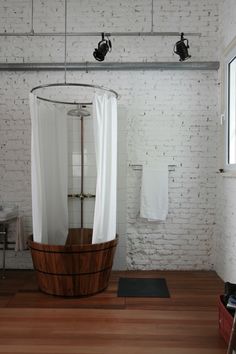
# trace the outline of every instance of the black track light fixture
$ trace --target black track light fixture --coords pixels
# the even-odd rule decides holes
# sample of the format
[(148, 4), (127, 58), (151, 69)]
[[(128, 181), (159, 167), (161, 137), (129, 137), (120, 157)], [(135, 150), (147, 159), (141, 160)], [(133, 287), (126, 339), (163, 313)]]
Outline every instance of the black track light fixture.
[[(184, 61), (190, 58), (191, 58), (191, 54), (190, 56), (188, 52), (189, 46), (189, 44), (188, 39), (184, 38), (184, 33), (181, 33), (181, 39), (175, 44), (174, 49), (174, 53), (176, 53), (180, 57), (179, 61)], [(186, 40), (186, 45), (185, 43)]]
[(107, 39), (105, 39), (105, 35), (106, 34), (102, 33), (102, 39), (98, 44), (98, 48), (95, 49), (93, 53), (94, 58), (98, 61), (104, 61), (106, 54), (111, 51), (112, 47), (112, 45), (110, 40), (107, 36)]

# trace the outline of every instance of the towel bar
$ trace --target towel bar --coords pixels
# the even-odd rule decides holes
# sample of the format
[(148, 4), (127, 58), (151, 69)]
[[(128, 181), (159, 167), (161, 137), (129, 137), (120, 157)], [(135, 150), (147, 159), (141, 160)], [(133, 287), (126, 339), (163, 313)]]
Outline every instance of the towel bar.
[[(130, 167), (134, 170), (142, 170), (143, 166), (142, 164), (129, 164), (129, 168)], [(175, 171), (175, 167), (177, 167), (177, 165), (173, 164), (168, 164), (168, 170), (171, 171)]]

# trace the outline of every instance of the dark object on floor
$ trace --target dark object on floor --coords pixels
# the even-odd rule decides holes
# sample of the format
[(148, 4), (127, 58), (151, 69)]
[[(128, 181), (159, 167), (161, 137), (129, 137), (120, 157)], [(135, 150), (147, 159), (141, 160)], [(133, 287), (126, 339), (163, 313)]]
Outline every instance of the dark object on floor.
[(227, 297), (228, 297), (232, 295), (236, 295), (236, 284), (230, 283), (231, 282), (227, 282), (225, 283), (225, 287), (224, 296)]
[(166, 283), (165, 279), (161, 278), (121, 278), (119, 279), (118, 290), (118, 297), (155, 297), (166, 298), (170, 297), (169, 291)]
[(230, 283), (231, 282), (226, 282), (224, 285), (224, 292), (223, 301), (225, 306), (227, 306), (228, 301), (231, 295), (236, 295), (236, 284)]

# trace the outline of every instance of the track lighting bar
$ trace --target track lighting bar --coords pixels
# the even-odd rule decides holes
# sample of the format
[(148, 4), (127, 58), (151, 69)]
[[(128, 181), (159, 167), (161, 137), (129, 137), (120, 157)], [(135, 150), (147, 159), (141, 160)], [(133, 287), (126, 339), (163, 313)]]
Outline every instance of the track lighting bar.
[[(174, 37), (179, 36), (182, 34), (179, 32), (106, 32), (104, 33), (105, 37), (113, 36), (111, 37), (130, 37), (137, 36), (135, 37), (150, 36), (170, 36)], [(0, 37), (34, 37), (41, 37), (39, 36), (46, 37), (65, 36), (64, 32), (38, 32), (38, 33), (31, 30), (31, 32), (18, 33), (12, 32), (13, 33), (7, 32), (2, 32), (0, 33)], [(95, 37), (101, 35), (101, 32), (68, 32), (66, 35), (69, 36), (76, 36), (80, 37), (87, 36)], [(186, 36), (196, 36), (200, 37), (202, 33), (185, 33)]]
[[(130, 70), (128, 71), (143, 70), (219, 70), (219, 62), (217, 61), (207, 62), (122, 62), (106, 62), (102, 63), (94, 62), (93, 63), (89, 62), (67, 63), (67, 70), (74, 71), (102, 71), (106, 70), (115, 71)], [(0, 63), (0, 71), (60, 71), (64, 70), (64, 63)]]

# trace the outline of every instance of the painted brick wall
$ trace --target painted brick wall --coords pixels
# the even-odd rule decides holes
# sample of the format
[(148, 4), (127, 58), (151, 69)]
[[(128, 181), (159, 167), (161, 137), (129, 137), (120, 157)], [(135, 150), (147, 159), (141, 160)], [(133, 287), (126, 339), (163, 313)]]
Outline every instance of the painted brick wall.
[(206, 269), (212, 266), (211, 253), (214, 218), (214, 210), (216, 191), (215, 187), (216, 141), (217, 125), (216, 121), (217, 113), (217, 75), (210, 73), (200, 73), (165, 72), (153, 74), (153, 79), (144, 82), (152, 93), (142, 98), (144, 91), (136, 92), (136, 100), (142, 101), (142, 109), (139, 108), (133, 112), (130, 121), (128, 144), (129, 157), (132, 163), (154, 163), (160, 159), (177, 166), (173, 172), (169, 172), (169, 212), (166, 222), (154, 223), (142, 221), (138, 216), (140, 191), (141, 173), (130, 169), (128, 179), (128, 263), (130, 268), (153, 269), (157, 268), (170, 269), (189, 269), (196, 268)]
[[(116, 260), (116, 268), (124, 268), (137, 269), (207, 269), (213, 268), (212, 251), (212, 237), (214, 229), (216, 193), (216, 148), (218, 125), (218, 76), (216, 72), (186, 71), (150, 71), (126, 72), (68, 72), (68, 81), (100, 84), (117, 90), (121, 96), (119, 103), (124, 109), (124, 114), (120, 124), (120, 169), (118, 177), (120, 182), (119, 211), (119, 223), (121, 238)], [(27, 232), (31, 233), (30, 152), (30, 121), (28, 105), (28, 93), (31, 88), (42, 83), (63, 81), (63, 73), (49, 72), (14, 73), (0, 72), (0, 146), (1, 150), (0, 163), (0, 200), (17, 202), (25, 217)], [(154, 0), (153, 31), (169, 31), (202, 32), (202, 37), (189, 37), (193, 60), (218, 60), (218, 1), (172, 0)], [(132, 0), (110, 1), (101, 0), (91, 1), (76, 1), (68, 0), (68, 31), (151, 31), (151, 1)], [(141, 173), (130, 168), (129, 164), (156, 163), (160, 158), (171, 164), (176, 164), (175, 171), (169, 172), (169, 214), (165, 223), (151, 223), (139, 219), (139, 204)], [(64, 61), (64, 38), (56, 37), (46, 38), (0, 37), (0, 60), (4, 62)], [(113, 37), (113, 51), (107, 57), (107, 61), (179, 61), (173, 53), (173, 46), (178, 38), (168, 37)], [(0, 11), (2, 19), (0, 31), (31, 31), (30, 8), (31, 1), (1, 0)], [(48, 2), (35, 0), (34, 31), (64, 31), (64, 2), (55, 0)], [(72, 37), (68, 39), (68, 61), (93, 61), (92, 53), (100, 38)], [(30, 257), (26, 251), (15, 256), (14, 252), (8, 252), (7, 267), (31, 267)]]
[[(217, 220), (215, 232), (215, 248), (214, 252), (215, 256), (215, 268), (219, 275), (226, 281), (236, 283), (236, 221), (235, 217), (236, 205), (236, 177), (218, 175), (217, 182), (217, 191), (218, 191), (216, 220)], [(223, 61), (223, 54), (224, 52), (230, 44), (232, 40), (236, 38), (236, 20), (235, 16), (236, 12), (236, 3), (232, 0), (226, 0), (220, 3), (220, 32), (221, 54)], [(224, 149), (225, 133), (225, 128), (223, 124), (219, 130), (218, 146), (219, 146), (218, 166), (222, 168), (224, 165), (225, 147)], [(224, 111), (223, 100), (220, 96), (221, 107), (220, 108), (223, 113)], [(224, 92), (223, 79), (221, 82), (222, 88), (222, 92)]]

